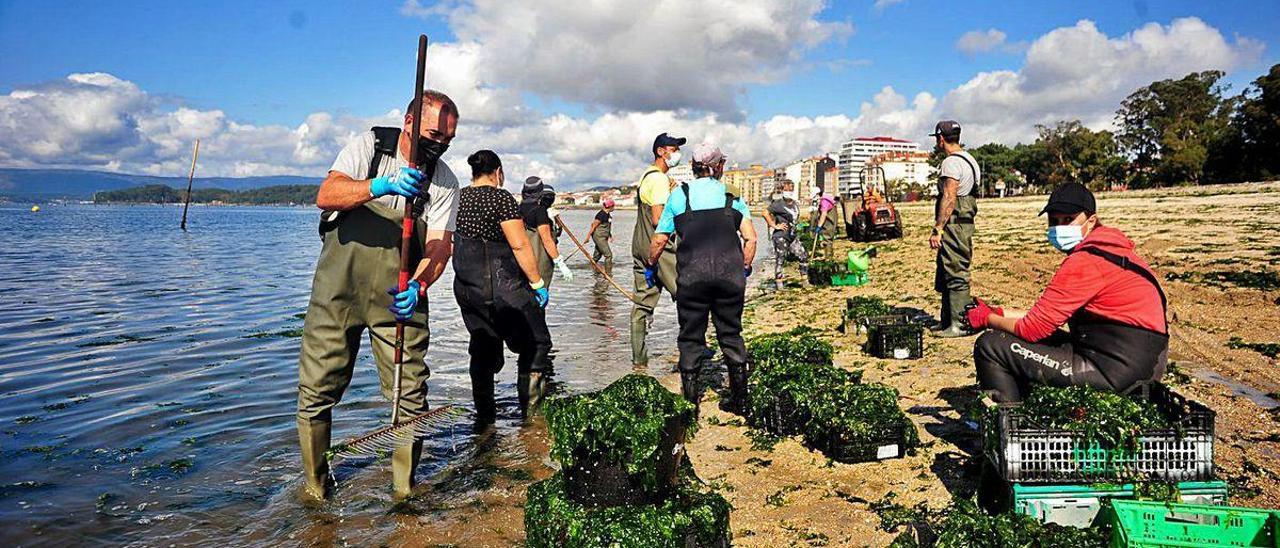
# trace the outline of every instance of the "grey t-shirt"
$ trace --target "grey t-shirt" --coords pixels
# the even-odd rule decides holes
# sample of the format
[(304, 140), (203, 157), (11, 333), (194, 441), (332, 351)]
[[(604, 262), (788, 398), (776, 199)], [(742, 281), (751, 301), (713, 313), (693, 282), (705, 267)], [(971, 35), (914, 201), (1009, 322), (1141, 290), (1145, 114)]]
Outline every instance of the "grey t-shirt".
[[(442, 230), (451, 232), (455, 230), (459, 199), (459, 180), (444, 161), (438, 161), (432, 180), (428, 188), (430, 203), (421, 216), (428, 230)], [(364, 180), (374, 155), (375, 134), (369, 131), (354, 139), (343, 148), (332, 165), (329, 171), (338, 171), (356, 180)], [(394, 162), (384, 158), (378, 167), (378, 176), (387, 176), (393, 174), (400, 168), (409, 165), (398, 149)], [(383, 196), (373, 200), (398, 211), (405, 206), (401, 196)], [(326, 218), (331, 215), (337, 212), (326, 212)]]
[(969, 195), (975, 186), (981, 182), (981, 172), (977, 161), (966, 151), (962, 150), (945, 158), (941, 165), (938, 184), (939, 195), (943, 194), (942, 177), (954, 179), (958, 182), (957, 196)]

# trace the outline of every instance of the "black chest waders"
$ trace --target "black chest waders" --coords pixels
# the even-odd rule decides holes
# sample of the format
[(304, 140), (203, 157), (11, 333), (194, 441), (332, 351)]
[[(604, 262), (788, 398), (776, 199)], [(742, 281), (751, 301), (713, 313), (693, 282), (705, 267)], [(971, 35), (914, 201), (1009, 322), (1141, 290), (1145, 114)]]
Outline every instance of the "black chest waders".
[(702, 393), (697, 381), (705, 357), (707, 324), (709, 316), (714, 325), (719, 344), (729, 371), (731, 397), (726, 404), (726, 409), (741, 413), (746, 407), (746, 350), (741, 335), (741, 327), (746, 281), (743, 250), (738, 230), (745, 216), (733, 208), (733, 195), (726, 192), (724, 207), (704, 210), (693, 210), (688, 184), (682, 184), (680, 188), (686, 199), (686, 211), (674, 217), (676, 233), (680, 236), (681, 244), (677, 251), (679, 265), (678, 283), (681, 290), (676, 299), (679, 324), (678, 346), (683, 395), (696, 406)]
[[(633, 366), (644, 366), (648, 364), (647, 337), (655, 309), (664, 290), (674, 299), (678, 294), (677, 274), (678, 270), (677, 245), (675, 235), (671, 237), (660, 258), (657, 267), (658, 284), (649, 288), (644, 275), (648, 261), (649, 247), (656, 232), (656, 224), (652, 218), (652, 204), (646, 203), (637, 191), (637, 217), (632, 239), (634, 302), (630, 318), (630, 338)], [(649, 166), (639, 180), (642, 182), (653, 173), (662, 174), (656, 166)]]
[[(1122, 393), (1145, 381), (1158, 381), (1163, 375), (1167, 365), (1168, 345), (1167, 322), (1166, 318), (1166, 334), (1144, 328), (1110, 321), (1085, 312), (1081, 309), (1068, 320), (1072, 340), (1075, 351), (1089, 359), (1117, 391)], [(1122, 269), (1138, 274), (1154, 286), (1160, 297), (1163, 310), (1167, 318), (1167, 299), (1157, 278), (1148, 270), (1129, 261), (1126, 257), (1090, 246), (1075, 250), (1100, 257)]]
[(504, 365), (503, 344), (517, 355), (517, 387), (522, 415), (526, 415), (539, 404), (544, 386), (543, 376), (549, 369), (552, 344), (543, 309), (535, 302), (534, 293), (508, 244), (461, 236), (455, 233), (453, 263), (455, 275), (453, 289), (464, 324), (469, 334), (470, 375), (478, 425), (492, 424), (497, 416), (494, 391), (495, 377)]
[[(297, 422), (306, 491), (317, 498), (325, 498), (330, 470), (325, 453), (330, 449), (332, 412), (351, 380), (362, 337), (367, 330), (379, 376), (381, 393), (394, 402), (395, 317), (388, 309), (393, 301), (386, 289), (397, 286), (402, 228), (402, 212), (372, 200), (352, 210), (322, 214), (318, 232), (322, 243), (305, 320), (299, 363), (299, 381)], [(424, 296), (412, 318), (406, 325), (401, 380), (404, 385), (399, 403), (401, 416), (417, 416), (427, 411), (427, 379), (430, 373), (424, 362), (430, 336), (426, 323), (428, 304)], [(397, 495), (407, 495), (413, 487), (413, 472), (420, 459), (421, 441), (399, 447), (392, 456), (393, 488)], [(375, 128), (375, 152), (365, 178), (377, 177), (384, 158), (395, 158), (400, 128)], [(415, 263), (421, 259), (426, 226), (419, 216), (415, 223), (411, 260)]]
[[(952, 154), (968, 163), (974, 176), (974, 183), (968, 193), (957, 197), (957, 202), (948, 221), (941, 232), (941, 245), (937, 251), (935, 265), (935, 290), (941, 293), (941, 311), (939, 319), (939, 330), (953, 328), (959, 332), (965, 307), (973, 301), (970, 292), (970, 270), (973, 252), (972, 241), (974, 233), (974, 222), (977, 212), (976, 189), (980, 186), (979, 174), (975, 166), (964, 155)], [(935, 220), (941, 204), (941, 194), (935, 204)]]

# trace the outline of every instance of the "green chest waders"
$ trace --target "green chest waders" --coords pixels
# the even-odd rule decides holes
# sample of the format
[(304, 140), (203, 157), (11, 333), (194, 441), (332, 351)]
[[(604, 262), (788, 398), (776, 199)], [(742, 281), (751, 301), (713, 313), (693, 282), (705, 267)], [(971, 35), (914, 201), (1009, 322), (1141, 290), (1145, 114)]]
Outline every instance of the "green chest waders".
[(937, 252), (935, 275), (935, 290), (942, 294), (942, 311), (940, 321), (947, 326), (960, 326), (965, 307), (972, 301), (970, 293), (970, 268), (973, 254), (972, 241), (974, 233), (974, 219), (977, 213), (977, 199), (971, 195), (957, 197), (956, 205), (948, 222), (941, 233), (941, 245)]
[(593, 255), (593, 259), (599, 261), (602, 257), (611, 262), (613, 259), (613, 254), (609, 242), (612, 237), (612, 222), (602, 222), (591, 235), (591, 238), (595, 248)]
[[(338, 220), (325, 226), (305, 322), (300, 356), (297, 422), (307, 491), (322, 499), (329, 468), (324, 454), (329, 448), (332, 411), (350, 382), (362, 337), (367, 329), (379, 375), (381, 392), (389, 399), (393, 399), (395, 318), (388, 308), (393, 301), (387, 290), (397, 285), (402, 213), (373, 201), (341, 215)], [(405, 324), (404, 357), (402, 372), (403, 396), (399, 403), (401, 416), (415, 416), (427, 411), (426, 395), (428, 371), (424, 359), (430, 338), (426, 323), (428, 306), (425, 297), (411, 319)], [(413, 486), (413, 471), (419, 460), (421, 441), (396, 450), (392, 460), (394, 490), (397, 495), (407, 495)], [(416, 224), (411, 264), (417, 265), (421, 258), (426, 225), (420, 219)]]
[(545, 285), (549, 288), (551, 283), (554, 272), (554, 263), (546, 249), (536, 227), (526, 227), (525, 232), (530, 244), (539, 273)]
[[(670, 240), (659, 260), (657, 274), (658, 284), (651, 288), (647, 284), (644, 274), (648, 259), (650, 243), (656, 232), (656, 224), (652, 221), (652, 206), (637, 196), (637, 218), (632, 240), (634, 294), (635, 300), (630, 319), (630, 338), (633, 364), (642, 366), (648, 364), (647, 334), (655, 309), (660, 299), (661, 291), (665, 289), (674, 300), (677, 294), (677, 264), (675, 237)], [(640, 180), (642, 181), (652, 172), (660, 172), (656, 167), (650, 166)]]

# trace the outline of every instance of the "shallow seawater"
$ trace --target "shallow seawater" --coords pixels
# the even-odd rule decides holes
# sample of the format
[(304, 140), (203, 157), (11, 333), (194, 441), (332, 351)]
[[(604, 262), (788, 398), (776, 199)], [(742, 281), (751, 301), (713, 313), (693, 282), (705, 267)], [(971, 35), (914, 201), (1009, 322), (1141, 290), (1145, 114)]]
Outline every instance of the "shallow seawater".
[[(546, 436), (539, 426), (521, 427), (516, 418), (514, 358), (500, 375), (500, 418), (496, 432), (477, 438), (463, 421), (428, 440), (418, 478), (431, 486), (427, 495), (393, 509), (387, 460), (349, 459), (334, 469), (340, 486), (333, 503), (309, 509), (298, 500), (298, 457), (294, 424), (300, 332), (319, 246), (316, 209), (304, 208), (192, 207), (188, 233), (177, 229), (181, 209), (169, 206), (48, 206), (34, 214), (18, 206), (0, 207), (0, 447), (0, 530), (8, 544), (25, 546), (97, 543), (140, 545), (386, 544), (405, 541), (396, 534), (407, 522), (450, 517), (505, 480), (527, 480), (525, 469), (546, 461)], [(576, 281), (554, 280), (548, 317), (555, 344), (555, 389), (563, 394), (596, 389), (631, 371), (628, 331), (630, 304), (593, 271), (580, 255), (571, 260)], [(431, 403), (471, 406), (465, 336), (451, 292), (452, 272), (430, 290), (432, 344), (429, 354)], [(378, 395), (376, 370), (366, 348), (360, 354), (353, 381), (335, 412), (334, 441), (386, 424), (390, 405)], [(651, 374), (664, 374), (674, 361), (675, 307), (664, 298), (650, 334)], [(624, 288), (631, 284), (629, 251), (634, 212), (616, 213), (613, 274)], [(582, 238), (594, 211), (566, 211), (565, 219)], [(567, 254), (573, 243), (562, 236), (561, 249)], [(762, 245), (758, 273), (769, 253)]]

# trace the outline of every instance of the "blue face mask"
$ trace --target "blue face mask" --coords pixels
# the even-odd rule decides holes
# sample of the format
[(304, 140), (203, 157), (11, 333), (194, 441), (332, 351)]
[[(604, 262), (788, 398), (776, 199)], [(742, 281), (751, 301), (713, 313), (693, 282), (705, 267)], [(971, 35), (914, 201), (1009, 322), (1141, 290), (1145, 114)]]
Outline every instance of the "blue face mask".
[(1068, 252), (1078, 245), (1083, 239), (1082, 225), (1073, 225), (1061, 225), (1049, 227), (1047, 237), (1052, 246), (1062, 252)]

